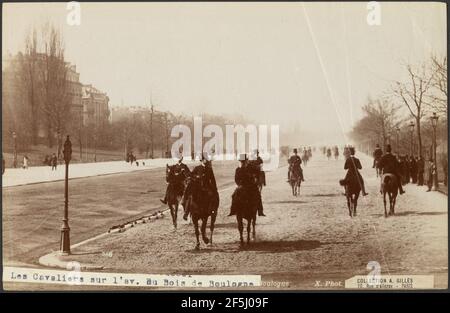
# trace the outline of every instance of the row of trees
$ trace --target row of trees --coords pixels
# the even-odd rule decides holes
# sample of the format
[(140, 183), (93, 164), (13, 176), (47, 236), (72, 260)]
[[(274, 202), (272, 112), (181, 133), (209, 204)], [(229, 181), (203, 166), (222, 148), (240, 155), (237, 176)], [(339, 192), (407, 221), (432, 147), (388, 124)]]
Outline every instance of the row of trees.
[[(97, 161), (97, 150), (106, 150), (123, 151), (124, 155), (130, 152), (144, 154), (146, 158), (164, 156), (171, 146), (170, 131), (175, 124), (183, 124), (193, 128), (193, 116), (179, 115), (166, 111), (158, 110), (152, 105), (149, 109), (127, 110), (118, 118), (114, 116), (112, 123), (107, 123), (83, 122), (84, 113), (81, 101), (81, 84), (77, 73), (65, 59), (64, 39), (61, 32), (50, 23), (44, 25), (31, 28), (24, 42), (24, 50), (15, 56), (10, 56), (6, 61), (6, 67), (3, 71), (2, 113), (3, 151), (15, 149), (17, 139), (17, 148), (22, 152), (30, 151), (36, 145), (45, 143), (49, 149), (54, 147), (56, 141), (56, 154), (61, 154), (64, 135), (70, 134), (75, 151), (78, 147), (80, 161)], [(210, 115), (203, 115), (204, 122), (224, 125), (240, 121), (244, 123), (243, 118), (233, 116), (228, 118)]]
[(438, 142), (448, 142), (447, 130), (448, 126), (447, 117), (447, 57), (432, 56), (430, 60), (418, 66), (406, 65), (405, 67), (409, 80), (402, 82), (397, 80), (385, 94), (375, 99), (370, 97), (363, 107), (363, 118), (356, 123), (351, 133), (352, 139), (357, 143), (365, 145), (376, 142), (385, 147), (387, 143), (391, 143), (398, 153), (412, 153), (422, 156), (431, 143), (433, 131), (431, 118), (435, 112), (442, 126), (437, 129)]
[[(25, 41), (25, 50), (14, 57), (10, 57), (7, 61), (7, 68), (2, 72), (3, 80), (3, 91), (2, 95), (3, 105), (3, 134), (15, 132), (20, 140), (22, 146), (34, 145), (38, 144), (38, 137), (40, 129), (46, 129), (47, 143), (52, 148), (56, 134), (58, 153), (61, 149), (63, 136), (72, 120), (72, 106), (73, 88), (69, 74), (69, 66), (64, 57), (64, 44), (61, 32), (52, 25), (48, 23), (39, 28), (32, 28)], [(5, 137), (6, 142), (10, 137)]]

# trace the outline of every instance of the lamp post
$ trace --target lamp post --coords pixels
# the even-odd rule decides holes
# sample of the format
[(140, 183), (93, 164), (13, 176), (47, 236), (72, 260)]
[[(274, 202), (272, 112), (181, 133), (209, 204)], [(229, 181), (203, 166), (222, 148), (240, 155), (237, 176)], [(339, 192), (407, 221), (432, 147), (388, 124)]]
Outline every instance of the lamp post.
[(436, 153), (437, 149), (436, 144), (437, 146), (436, 130), (438, 121), (438, 117), (436, 113), (434, 112), (431, 118), (431, 122), (433, 127), (433, 159), (435, 168), (434, 183), (434, 190), (438, 190), (438, 181), (437, 164), (437, 160)]
[(409, 125), (410, 131), (410, 151), (411, 155), (414, 155), (414, 144), (413, 139), (414, 129), (415, 125), (413, 121), (411, 121)]
[(400, 130), (400, 129), (397, 125), (396, 130), (396, 146), (397, 154), (401, 155), (400, 154), (399, 140)]
[(17, 135), (15, 131), (13, 131), (12, 135), (14, 143), (14, 152), (13, 167), (16, 168), (17, 166)]
[(70, 255), (70, 228), (68, 222), (68, 183), (69, 163), (71, 159), (72, 151), (72, 145), (68, 135), (64, 145), (64, 149), (63, 151), (65, 163), (65, 199), (64, 214), (63, 223), (61, 229), (61, 235), (60, 250), (62, 255)]

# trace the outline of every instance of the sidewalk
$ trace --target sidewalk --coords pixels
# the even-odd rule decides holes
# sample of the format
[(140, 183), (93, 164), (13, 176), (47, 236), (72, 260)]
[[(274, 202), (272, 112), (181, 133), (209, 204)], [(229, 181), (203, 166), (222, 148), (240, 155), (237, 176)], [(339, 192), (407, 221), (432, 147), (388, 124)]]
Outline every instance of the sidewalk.
[[(153, 159), (139, 160), (139, 166), (137, 166), (135, 162), (132, 166), (124, 161), (117, 161), (90, 163), (85, 163), (69, 164), (69, 179), (111, 174), (131, 172), (163, 167), (167, 164), (172, 164), (175, 162), (171, 159), (166, 159), (160, 158), (158, 159)], [(45, 166), (29, 167), (28, 169), (16, 168), (15, 169), (7, 168), (2, 177), (2, 187), (8, 187), (47, 182), (64, 180), (65, 176), (65, 164), (60, 164), (53, 172), (51, 166)], [(191, 164), (193, 161), (186, 160), (185, 164)]]

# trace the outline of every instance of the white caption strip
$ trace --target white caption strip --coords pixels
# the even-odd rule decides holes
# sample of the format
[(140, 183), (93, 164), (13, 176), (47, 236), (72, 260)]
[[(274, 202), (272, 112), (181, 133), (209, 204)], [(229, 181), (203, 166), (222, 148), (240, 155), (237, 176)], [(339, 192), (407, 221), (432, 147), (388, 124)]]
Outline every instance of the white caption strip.
[(71, 271), (43, 269), (12, 267), (3, 267), (3, 282), (10, 282), (56, 284), (98, 286), (117, 286), (140, 287), (160, 287), (203, 288), (240, 288), (261, 286), (261, 275), (172, 275), (150, 274), (112, 273)]

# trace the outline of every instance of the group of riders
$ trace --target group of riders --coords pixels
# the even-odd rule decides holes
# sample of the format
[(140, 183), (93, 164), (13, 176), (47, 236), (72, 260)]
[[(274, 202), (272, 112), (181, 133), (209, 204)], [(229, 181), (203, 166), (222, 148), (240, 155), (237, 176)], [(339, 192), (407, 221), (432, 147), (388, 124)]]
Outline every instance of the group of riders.
[[(321, 149), (323, 154), (327, 156), (327, 157), (329, 160), (332, 156), (333, 153), (335, 159), (337, 160), (339, 157), (339, 148), (338, 146), (328, 147), (323, 146)], [(345, 154), (345, 151), (344, 152)]]
[[(386, 174), (391, 174), (396, 177), (399, 193), (401, 194), (405, 193), (402, 187), (402, 176), (400, 171), (401, 167), (397, 158), (392, 152), (391, 144), (386, 145), (386, 151), (384, 155), (378, 143), (373, 154), (374, 157), (373, 168), (377, 167), (383, 175)], [(352, 181), (356, 181), (360, 185), (363, 196), (369, 195), (365, 190), (364, 180), (359, 172), (362, 168), (360, 160), (355, 157), (355, 148), (350, 146), (344, 149), (344, 154), (346, 158), (344, 169), (348, 171), (345, 177), (341, 182), (341, 186), (348, 184)]]
[[(246, 201), (248, 206), (256, 206), (257, 210), (259, 216), (265, 216), (261, 198), (261, 189), (265, 184), (265, 174), (263, 170), (263, 160), (259, 155), (259, 151), (255, 150), (250, 160), (247, 154), (239, 154), (240, 165), (235, 171), (235, 182), (237, 186), (232, 196), (232, 201), (229, 216), (236, 215), (239, 206), (238, 204)], [(205, 152), (200, 155), (200, 164), (191, 171), (187, 165), (183, 163), (183, 156), (179, 157), (174, 170), (180, 174), (180, 180), (184, 182), (183, 187), (178, 192), (181, 196), (180, 204), (184, 209), (183, 219), (186, 220), (191, 212), (191, 206), (189, 200), (194, 191), (194, 182), (201, 187), (201, 193), (204, 199), (211, 199), (211, 202), (218, 203), (219, 197), (217, 186), (210, 155)], [(162, 203), (167, 204), (170, 185), (167, 187), (164, 199), (159, 199)], [(213, 210), (213, 206), (207, 204), (206, 206)]]
[[(265, 216), (261, 196), (261, 190), (265, 183), (265, 175), (263, 169), (263, 161), (259, 155), (259, 151), (255, 150), (250, 159), (247, 154), (239, 154), (239, 165), (235, 171), (235, 182), (237, 186), (232, 196), (232, 201), (229, 216), (236, 215), (242, 203), (252, 207), (256, 207), (259, 216)], [(191, 210), (188, 201), (193, 192), (193, 182), (196, 181), (201, 188), (201, 192), (205, 198), (213, 199), (216, 204), (219, 200), (219, 196), (211, 158), (208, 153), (202, 153), (200, 160), (202, 162), (191, 171), (187, 165), (183, 163), (183, 156), (179, 157), (178, 162), (174, 165), (175, 171), (180, 174), (180, 178), (183, 183), (178, 192), (181, 197), (180, 203), (184, 210), (183, 220), (187, 220)], [(405, 192), (402, 187), (402, 180), (400, 170), (399, 162), (396, 156), (392, 154), (391, 146), (388, 143), (384, 155), (378, 144), (373, 154), (374, 158), (373, 168), (377, 167), (384, 174), (393, 174), (397, 179), (398, 189), (401, 195)], [(351, 146), (346, 146), (343, 153), (346, 158), (344, 168), (347, 172), (345, 178), (339, 182), (344, 186), (353, 182), (359, 184), (363, 196), (369, 195), (365, 189), (364, 179), (359, 171), (362, 167), (359, 159), (355, 157), (355, 148)], [(288, 172), (288, 182), (291, 182), (291, 175), (297, 175), (301, 181), (305, 181), (302, 166), (302, 158), (299, 154), (296, 147), (288, 160), (289, 169)], [(166, 193), (165, 198), (160, 200), (162, 203), (167, 204), (170, 184), (169, 183)], [(303, 147), (303, 153), (311, 155), (311, 150)], [(331, 147), (325, 150), (326, 154), (331, 153)], [(338, 151), (336, 146), (333, 150)]]

